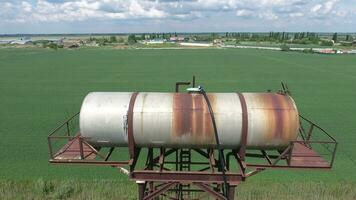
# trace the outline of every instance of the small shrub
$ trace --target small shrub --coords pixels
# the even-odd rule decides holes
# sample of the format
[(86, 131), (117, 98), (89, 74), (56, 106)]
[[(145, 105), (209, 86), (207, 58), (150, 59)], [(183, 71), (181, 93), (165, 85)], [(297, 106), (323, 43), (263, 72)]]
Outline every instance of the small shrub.
[(36, 184), (37, 187), (40, 193), (41, 193), (45, 196), (53, 192), (55, 187), (54, 188), (54, 184), (50, 181), (42, 180), (44, 179), (39, 179)]
[(54, 196), (56, 200), (57, 199), (63, 200), (71, 197), (74, 192), (74, 188), (68, 183), (63, 183), (58, 189), (55, 194)]
[(280, 47), (282, 52), (283, 51), (289, 51), (290, 49), (290, 47), (288, 45), (284, 44), (283, 43)]
[(306, 48), (308, 49), (303, 49), (303, 53), (314, 53), (313, 49), (311, 48)]

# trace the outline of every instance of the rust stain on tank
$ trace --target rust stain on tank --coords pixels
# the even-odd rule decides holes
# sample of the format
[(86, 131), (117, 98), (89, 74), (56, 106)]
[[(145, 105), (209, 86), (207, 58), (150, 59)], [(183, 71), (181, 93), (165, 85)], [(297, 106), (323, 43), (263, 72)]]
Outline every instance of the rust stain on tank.
[(257, 98), (259, 102), (263, 106), (265, 118), (267, 120), (266, 125), (266, 134), (267, 138), (272, 139), (288, 140), (295, 136), (296, 125), (298, 122), (296, 118), (296, 111), (294, 105), (292, 101), (288, 96), (277, 94), (271, 93), (266, 94), (259, 94)]
[(173, 95), (173, 127), (172, 125), (173, 132), (173, 136), (178, 137), (182, 136), (191, 132), (191, 125), (192, 117), (191, 113), (192, 103), (192, 96), (189, 94), (185, 94), (177, 93)]
[[(173, 97), (173, 109), (172, 130), (172, 134), (174, 138), (186, 137), (190, 137), (193, 143), (200, 144), (210, 144), (214, 143), (214, 132), (210, 116), (209, 110), (203, 95), (195, 93), (190, 94), (180, 93), (176, 93)], [(214, 95), (210, 94), (208, 96), (210, 103), (214, 111), (215, 105), (215, 100)]]

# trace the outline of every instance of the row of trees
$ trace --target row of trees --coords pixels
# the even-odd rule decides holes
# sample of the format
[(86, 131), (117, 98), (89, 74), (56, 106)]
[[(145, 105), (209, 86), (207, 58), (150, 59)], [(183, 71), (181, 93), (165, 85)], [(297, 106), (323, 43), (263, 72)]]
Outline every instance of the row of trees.
[[(326, 46), (332, 46), (334, 42), (338, 42), (340, 38), (336, 32), (329, 38), (329, 41), (325, 35), (321, 36), (317, 33), (313, 32), (297, 32), (293, 33), (289, 32), (280, 32), (258, 33), (236, 32), (226, 32), (225, 34), (212, 32), (214, 33), (192, 34), (186, 35), (187, 40), (211, 42), (217, 39), (221, 39), (239, 42), (241, 41), (274, 42), (282, 43), (305, 44), (320, 44)], [(144, 33), (140, 34), (131, 34), (128, 36), (127, 43), (122, 37), (118, 37), (114, 36), (97, 38), (91, 37), (90, 40), (95, 41), (100, 45), (105, 45), (111, 43), (120, 43), (135, 44), (138, 40), (155, 39), (169, 39), (174, 36), (177, 37), (177, 33)], [(350, 35), (344, 35), (340, 41), (353, 41), (354, 38)]]
[(123, 43), (125, 42), (124, 38), (121, 37), (120, 36), (118, 40), (116, 36), (112, 36), (108, 37), (98, 37), (100, 38), (95, 37), (91, 37), (90, 36), (89, 41), (94, 42), (95, 42), (101, 46), (104, 46), (108, 44), (115, 43)]
[(320, 41), (319, 35), (317, 33), (307, 32), (287, 33), (289, 32), (269, 32), (268, 34), (260, 33), (226, 33), (225, 36), (227, 38), (235, 38), (236, 40), (249, 41), (269, 41), (278, 42), (285, 43), (283, 42), (304, 43), (316, 43)]

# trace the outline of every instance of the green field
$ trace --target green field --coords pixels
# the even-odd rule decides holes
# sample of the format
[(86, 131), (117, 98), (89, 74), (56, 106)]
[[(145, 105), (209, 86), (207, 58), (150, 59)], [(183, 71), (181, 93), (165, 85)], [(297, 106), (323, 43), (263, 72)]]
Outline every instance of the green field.
[[(102, 49), (61, 50), (35, 49), (21, 49), (9, 48), (0, 50), (0, 155), (1, 159), (0, 170), (0, 199), (44, 199), (61, 197), (61, 192), (75, 199), (86, 199), (84, 186), (91, 188), (92, 199), (125, 199), (129, 197), (135, 199), (136, 191), (135, 184), (112, 168), (103, 167), (56, 166), (48, 164), (47, 134), (68, 116), (78, 111), (85, 95), (91, 91), (174, 91), (174, 82), (190, 80), (193, 74), (197, 76), (197, 82), (210, 92), (252, 91), (259, 92), (269, 89), (276, 90), (280, 88), (280, 81), (287, 81), (300, 112), (312, 120), (317, 122), (337, 139), (339, 144), (334, 168), (330, 171), (286, 171), (268, 170), (251, 178), (239, 188), (239, 196), (249, 199), (282, 199), (293, 196), (285, 195), (289, 193), (301, 199), (356, 199), (356, 123), (356, 56), (348, 55), (323, 55), (244, 49), (168, 50), (124, 50)], [(53, 184), (54, 189), (48, 189), (48, 184)], [(98, 191), (101, 196), (97, 196), (92, 191)], [(277, 195), (270, 194), (270, 189)]]

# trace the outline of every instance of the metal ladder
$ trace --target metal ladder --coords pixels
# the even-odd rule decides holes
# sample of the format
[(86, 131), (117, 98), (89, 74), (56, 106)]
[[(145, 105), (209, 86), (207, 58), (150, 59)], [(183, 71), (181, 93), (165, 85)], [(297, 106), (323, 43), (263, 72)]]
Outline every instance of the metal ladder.
[[(183, 171), (190, 171), (191, 169), (191, 149), (181, 149), (180, 154), (180, 166), (179, 164), (180, 169), (178, 170)], [(179, 191), (180, 193), (179, 198), (182, 200), (186, 198), (189, 198), (190, 194), (190, 184), (180, 184), (179, 187)]]

